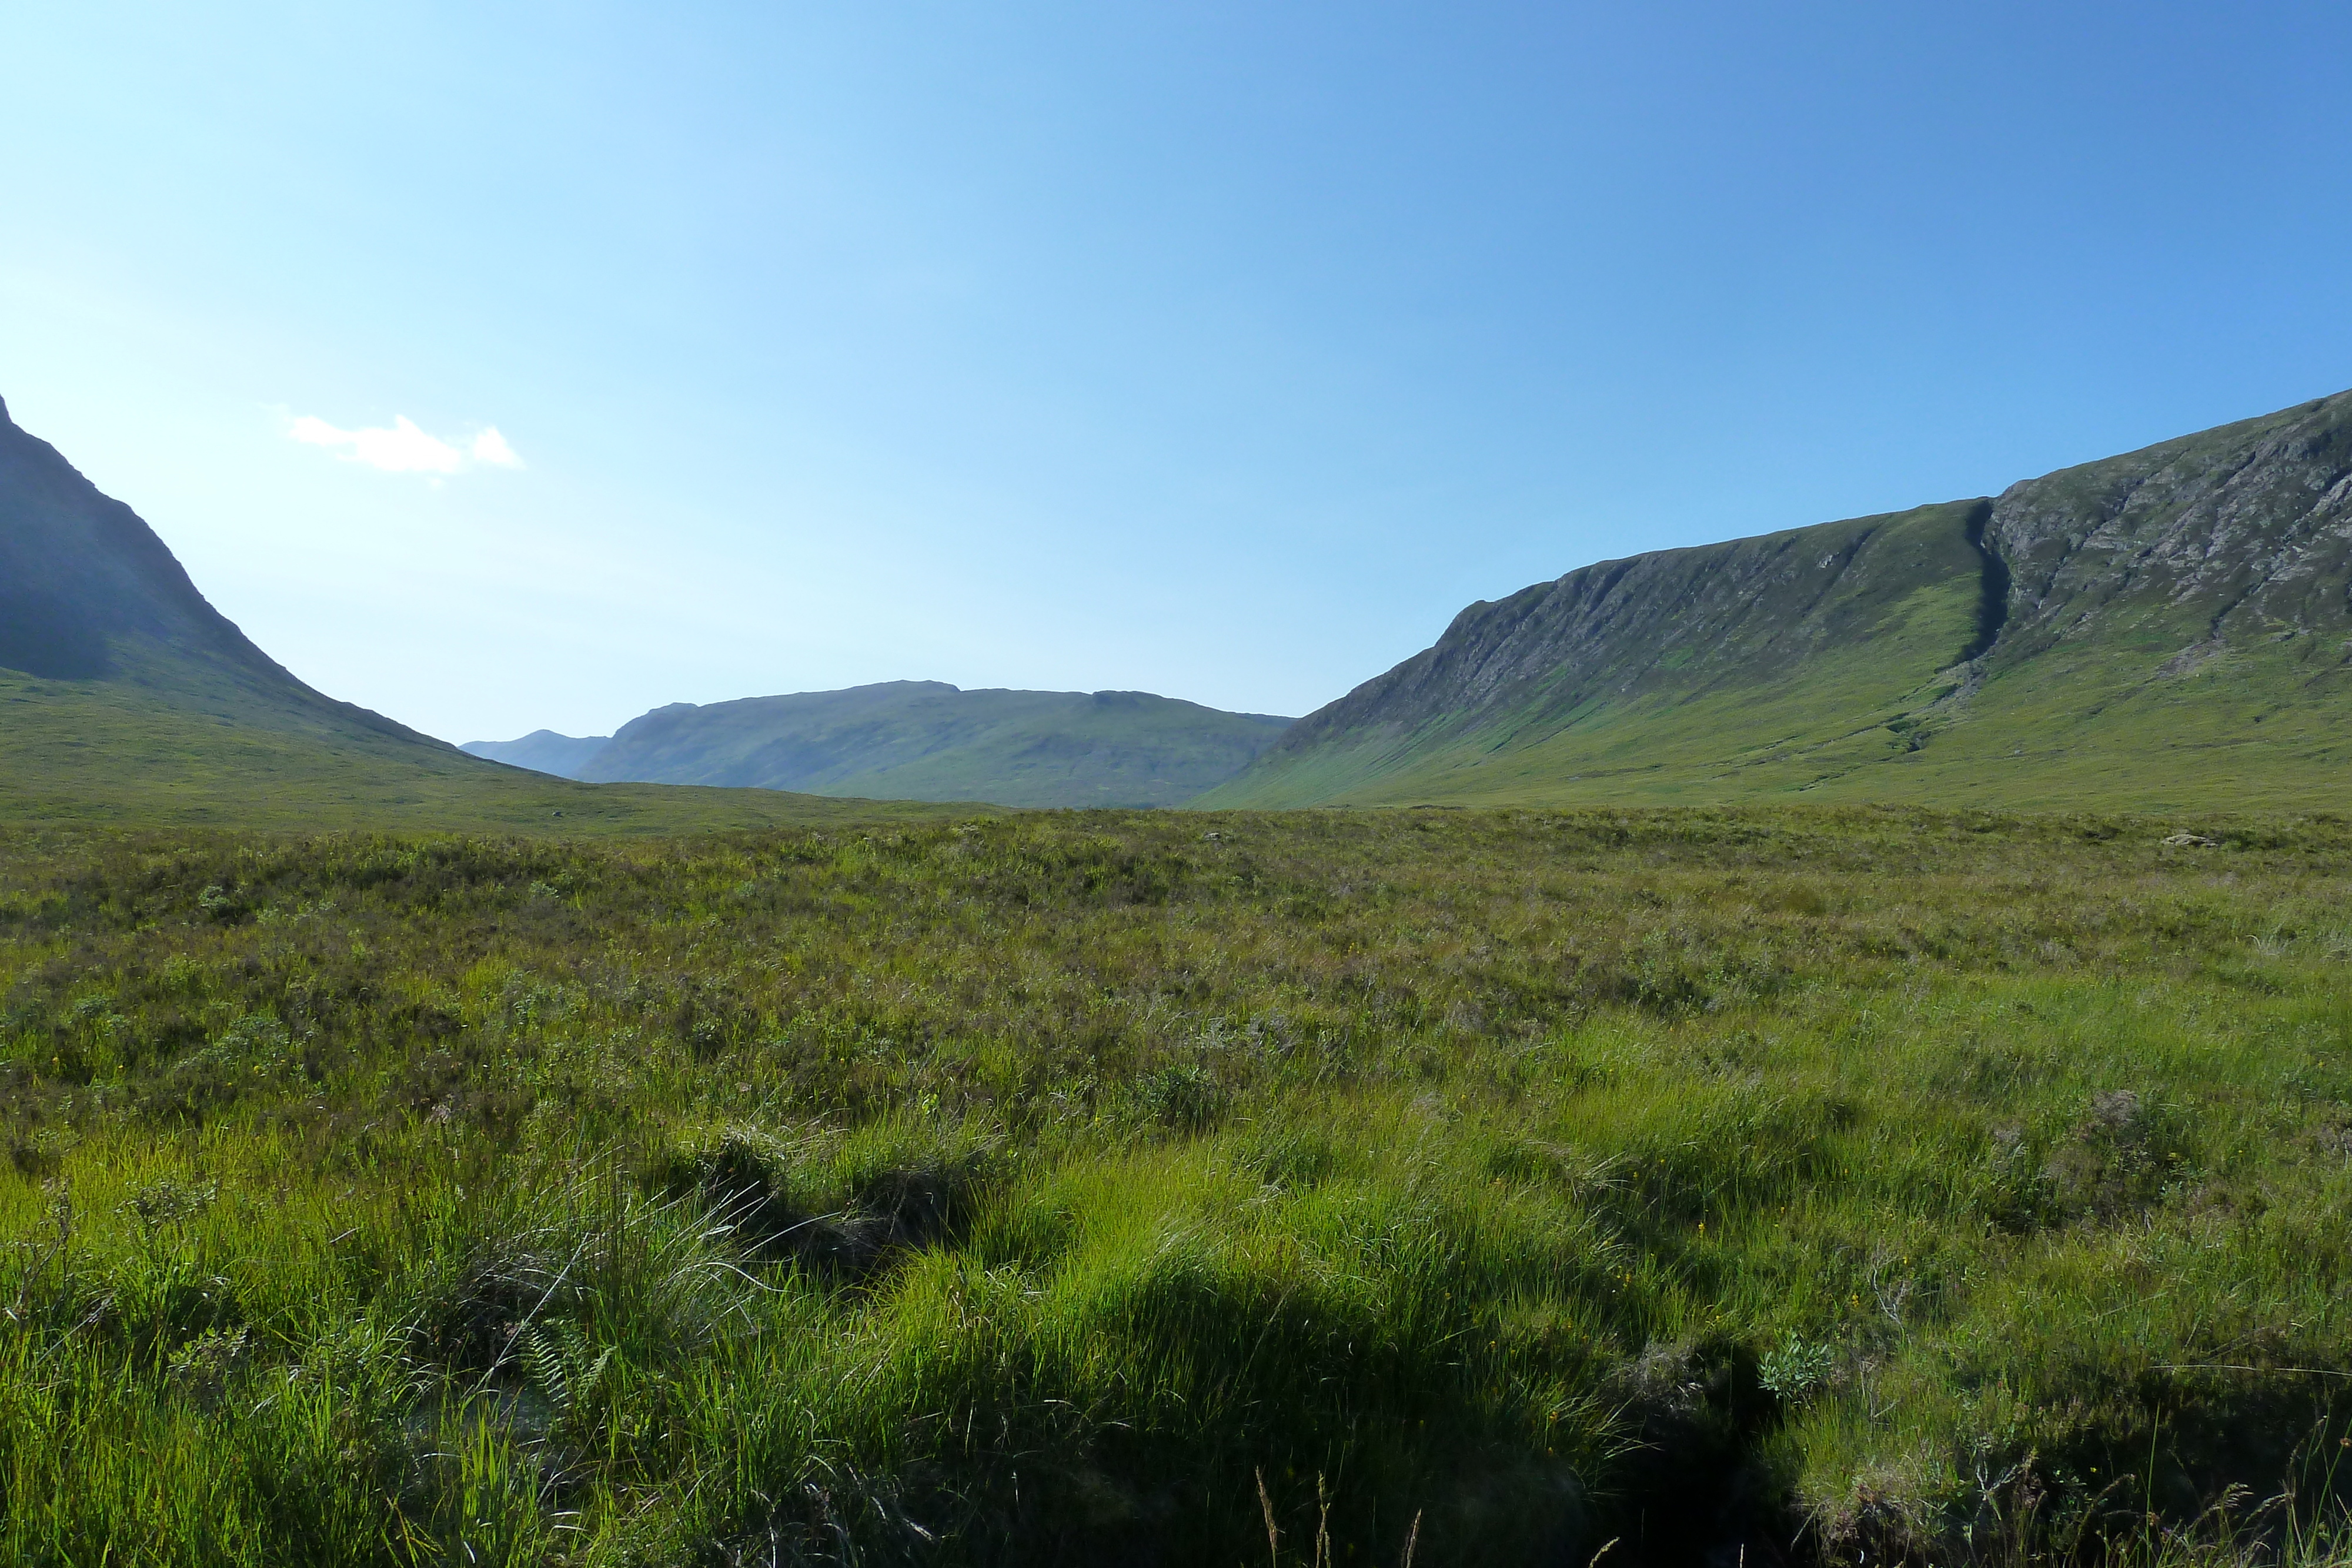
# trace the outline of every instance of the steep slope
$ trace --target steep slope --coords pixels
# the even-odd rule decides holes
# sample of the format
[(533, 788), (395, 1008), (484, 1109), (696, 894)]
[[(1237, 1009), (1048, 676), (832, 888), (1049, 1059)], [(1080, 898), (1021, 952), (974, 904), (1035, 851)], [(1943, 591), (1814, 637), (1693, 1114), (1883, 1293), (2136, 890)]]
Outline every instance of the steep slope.
[(1992, 503), (1985, 539), (2005, 573), (2005, 623), (1921, 758), (1917, 788), (1938, 794), (1969, 779), (1994, 798), (2037, 803), (2082, 797), (2154, 804), (2343, 806), (2352, 771), (2352, 393), (2345, 393), (2012, 486)]
[(593, 789), (482, 761), (372, 712), (319, 695), (276, 664), (205, 600), (167, 547), (131, 508), (103, 495), (48, 444), (17, 427), (0, 402), (0, 821), (198, 822), (323, 827), (617, 830), (750, 825), (844, 816), (838, 802), (741, 792)]
[(576, 779), (610, 741), (612, 737), (572, 737), (542, 728), (511, 741), (475, 741), (464, 743), (459, 748), (470, 755), (553, 776)]
[(1463, 612), (1434, 646), (1300, 722), (1248, 772), (1200, 800), (1201, 806), (1721, 800), (1772, 797), (2056, 805), (2332, 805), (2340, 801), (2352, 740), (2352, 687), (2347, 687), (2347, 539), (2352, 539), (2352, 393), (2017, 484), (1997, 497), (1603, 563)]
[(201, 692), (206, 696), (438, 748), (437, 743), (371, 712), (325, 697), (295, 680), (206, 601), (164, 544), (130, 507), (100, 493), (52, 447), (16, 425), (0, 401), (0, 667), (36, 678), (66, 681), (117, 680), (155, 691)]
[(1278, 737), (1290, 719), (1230, 713), (1149, 694), (967, 691), (939, 682), (895, 682), (836, 691), (762, 697), (699, 706), (684, 703), (655, 710), (625, 726), (581, 771), (583, 779), (751, 786), (828, 795), (1040, 807), (1174, 805), (1234, 775)]

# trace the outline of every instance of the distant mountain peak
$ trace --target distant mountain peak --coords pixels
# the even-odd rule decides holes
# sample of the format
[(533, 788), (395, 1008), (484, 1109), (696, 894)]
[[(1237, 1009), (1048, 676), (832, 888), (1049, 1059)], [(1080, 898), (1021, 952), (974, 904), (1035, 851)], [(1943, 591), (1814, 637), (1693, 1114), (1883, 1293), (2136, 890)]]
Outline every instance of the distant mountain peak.
[[(459, 748), (471, 755), (534, 771), (575, 779), (600, 751), (611, 742), (608, 736), (576, 737), (542, 728), (509, 742), (469, 741)], [(673, 705), (689, 709), (693, 705)]]
[(970, 800), (1017, 806), (1157, 806), (1181, 803), (1240, 770), (1290, 724), (1288, 718), (1232, 714), (1145, 692), (1041, 692), (1002, 689), (967, 690), (939, 681), (892, 681), (848, 688), (657, 707), (625, 725), (609, 740), (576, 740), (542, 731), (509, 743), (467, 743), (468, 752), (524, 767), (591, 780), (744, 786), (828, 795), (927, 800)]

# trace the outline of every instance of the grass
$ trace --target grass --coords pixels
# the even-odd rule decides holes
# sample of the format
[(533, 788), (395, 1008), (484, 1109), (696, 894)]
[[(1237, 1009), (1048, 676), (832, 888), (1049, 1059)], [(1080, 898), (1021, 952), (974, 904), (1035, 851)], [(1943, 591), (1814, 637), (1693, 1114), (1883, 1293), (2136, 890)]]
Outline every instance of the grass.
[(0, 1557), (21, 1563), (1256, 1563), (1362, 1562), (1612, 1561), (2341, 1563), (2352, 1384), (2351, 825), (2336, 818), (2032, 816), (1853, 810), (983, 816), (611, 840), (21, 828), (0, 839)]
[(1353, 802), (1599, 805), (1614, 800), (1705, 805), (1755, 800), (1975, 804), (2013, 810), (2065, 810), (2087, 801), (2117, 810), (2326, 810), (2341, 799), (2351, 750), (2334, 672), (2312, 670), (2308, 644), (2245, 648), (2219, 657), (2186, 679), (2151, 680), (2136, 651), (2090, 647), (2053, 671), (2029, 666), (1991, 677), (1961, 710), (1915, 716), (1942, 687), (1931, 677), (1871, 705), (1867, 683), (1926, 670), (1932, 660), (1880, 666), (1902, 643), (1891, 638), (1843, 661), (1829, 659), (1802, 685), (1613, 711), (1538, 744), (1455, 750), (1403, 770)]
[(172, 657), (152, 657), (117, 681), (59, 681), (0, 669), (0, 823), (102, 827), (126, 821), (182, 826), (299, 829), (325, 822), (362, 822), (389, 831), (595, 835), (688, 832), (945, 815), (940, 807), (832, 800), (778, 792), (623, 784), (588, 785), (480, 761), (404, 733), (376, 731), (349, 721), (324, 700)]

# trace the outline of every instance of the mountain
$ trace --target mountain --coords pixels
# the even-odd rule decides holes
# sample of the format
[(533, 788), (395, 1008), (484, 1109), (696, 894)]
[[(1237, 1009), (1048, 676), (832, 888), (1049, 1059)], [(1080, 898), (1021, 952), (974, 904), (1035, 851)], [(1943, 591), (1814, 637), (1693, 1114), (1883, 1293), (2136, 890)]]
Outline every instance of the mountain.
[(554, 776), (577, 779), (589, 762), (611, 741), (611, 737), (572, 737), (544, 728), (510, 741), (473, 741), (463, 744), (460, 749), (471, 755)]
[(128, 507), (100, 493), (51, 446), (20, 429), (0, 401), (0, 668), (54, 681), (119, 680), (152, 687), (225, 685), (253, 699), (299, 709), (319, 719), (434, 747), (439, 745), (370, 712), (328, 699), (295, 680), (206, 601), (161, 539)]
[(1297, 723), (1247, 771), (1193, 802), (1201, 807), (1868, 800), (2031, 807), (2341, 807), (2352, 771), (2352, 392), (2015, 484), (2000, 495), (1597, 564), (1462, 612), (1434, 645)]
[(856, 815), (839, 802), (782, 794), (580, 785), (483, 761), (370, 711), (320, 695), (277, 664), (207, 602), (161, 538), (128, 507), (103, 495), (50, 445), (19, 428), (0, 402), (0, 821), (15, 821), (504, 830), (625, 831), (752, 826)]
[[(939, 682), (894, 682), (836, 691), (751, 698), (706, 706), (678, 704), (655, 710), (629, 723), (576, 768), (578, 778), (786, 789), (822, 795), (936, 801), (981, 801), (1026, 807), (1177, 805), (1237, 773), (1283, 733), (1289, 718), (1231, 713), (1149, 694), (964, 690)], [(522, 762), (524, 748), (551, 763), (560, 759), (558, 744), (585, 746), (543, 732), (483, 753)]]

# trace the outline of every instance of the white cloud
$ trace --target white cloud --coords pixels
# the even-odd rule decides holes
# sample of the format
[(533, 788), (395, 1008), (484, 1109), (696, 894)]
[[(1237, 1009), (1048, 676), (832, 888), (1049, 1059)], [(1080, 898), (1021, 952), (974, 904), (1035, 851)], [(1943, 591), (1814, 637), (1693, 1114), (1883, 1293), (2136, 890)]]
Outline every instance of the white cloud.
[(338, 450), (344, 460), (360, 463), (384, 472), (452, 475), (467, 465), (468, 452), (474, 463), (513, 468), (524, 466), (520, 457), (496, 427), (485, 427), (463, 450), (422, 430), (405, 416), (396, 415), (391, 426), (345, 430), (312, 415), (292, 418), (288, 429), (289, 437), (298, 442)]
[(478, 433), (470, 443), (471, 454), (477, 461), (499, 466), (520, 469), (525, 465), (496, 426), (490, 426)]

